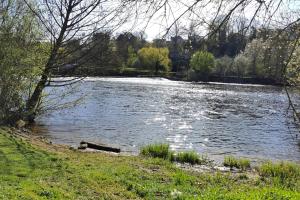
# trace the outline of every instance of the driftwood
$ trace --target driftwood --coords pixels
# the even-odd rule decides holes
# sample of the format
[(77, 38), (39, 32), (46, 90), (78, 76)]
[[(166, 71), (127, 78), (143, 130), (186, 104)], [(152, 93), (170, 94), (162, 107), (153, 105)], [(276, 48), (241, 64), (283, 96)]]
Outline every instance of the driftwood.
[(98, 144), (96, 144), (88, 142), (82, 141), (80, 144), (79, 150), (80, 149), (84, 149), (88, 148), (104, 151), (112, 152), (116, 153), (120, 153), (122, 151), (118, 148), (115, 148), (102, 145)]

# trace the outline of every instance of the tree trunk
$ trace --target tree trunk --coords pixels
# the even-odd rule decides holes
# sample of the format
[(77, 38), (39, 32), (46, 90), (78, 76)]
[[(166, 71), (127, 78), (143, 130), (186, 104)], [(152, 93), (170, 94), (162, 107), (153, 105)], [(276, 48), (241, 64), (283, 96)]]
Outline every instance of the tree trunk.
[(59, 34), (59, 36), (54, 45), (47, 63), (40, 79), (33, 93), (30, 98), (27, 102), (26, 109), (27, 113), (26, 120), (27, 120), (32, 123), (35, 119), (37, 114), (38, 105), (42, 96), (42, 93), (46, 86), (48, 80), (51, 75), (51, 71), (53, 68), (56, 62), (58, 51), (62, 44), (64, 37), (64, 35), (68, 27), (68, 24), (69, 18), (73, 8), (72, 3), (71, 5), (72, 0), (70, 0), (69, 6), (68, 6), (66, 14), (65, 20)]
[(36, 116), (36, 112), (37, 106), (40, 101), (41, 96), (44, 89), (46, 85), (48, 78), (44, 71), (44, 73), (41, 78), (35, 89), (33, 94), (32, 94), (30, 99), (28, 100), (27, 105), (27, 113), (26, 120), (30, 122), (30, 123), (34, 122), (34, 120)]
[(55, 64), (58, 50), (60, 47), (62, 39), (62, 36), (61, 39), (57, 41), (52, 51), (47, 63), (43, 72), (41, 78), (38, 83), (33, 93), (28, 101), (26, 106), (27, 112), (26, 120), (32, 123), (36, 117), (37, 113), (38, 105), (42, 96), (43, 91), (45, 88), (48, 80), (51, 75), (51, 70)]

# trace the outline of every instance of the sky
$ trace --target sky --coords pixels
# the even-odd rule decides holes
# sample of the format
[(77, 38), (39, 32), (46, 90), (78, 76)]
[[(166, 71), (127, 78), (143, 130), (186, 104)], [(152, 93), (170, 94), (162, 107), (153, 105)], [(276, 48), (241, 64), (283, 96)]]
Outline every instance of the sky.
[[(122, 1), (104, 0), (98, 11), (93, 13), (85, 20), (80, 23), (87, 24), (102, 18), (106, 14), (112, 12), (113, 14), (101, 22), (103, 23), (110, 22), (100, 30), (114, 30), (114, 35), (125, 31), (136, 32), (144, 32), (148, 41), (165, 36), (167, 37), (174, 36), (179, 29), (179, 34), (184, 36), (192, 23), (195, 27), (194, 30), (197, 34), (202, 36), (206, 35), (208, 26), (215, 17), (222, 18), (241, 0), (164, 0), (142, 1), (131, 1), (137, 5), (132, 4), (128, 7), (118, 7)], [(300, 9), (300, 0), (283, 0), (277, 11), (279, 0), (265, 0), (261, 7), (257, 0), (246, 0), (243, 4), (239, 5), (239, 10), (237, 8), (230, 19), (247, 19), (250, 21), (259, 7), (257, 17), (252, 21), (257, 25), (269, 25), (274, 26), (279, 25), (284, 26), (284, 24), (299, 18)], [(78, 35), (92, 31), (91, 26), (78, 32)], [(109, 20), (115, 15), (119, 16), (112, 21)], [(97, 23), (97, 28), (103, 25)], [(273, 14), (276, 9), (276, 15)], [(121, 21), (121, 25), (117, 24)], [(271, 14), (274, 17), (270, 18)], [(82, 1), (85, 3), (89, 1)]]
[[(141, 31), (145, 31), (148, 41), (164, 36), (166, 34), (167, 30), (177, 18), (181, 17), (169, 32), (174, 35), (176, 25), (182, 30), (189, 27), (191, 23), (198, 25), (196, 31), (201, 35), (205, 35), (207, 32), (207, 23), (211, 21), (217, 14), (219, 4), (211, 3), (206, 3), (210, 0), (204, 0), (196, 6), (194, 10), (190, 11), (183, 15), (182, 15), (187, 9), (191, 5), (196, 1), (194, 0), (187, 0), (183, 1), (179, 0), (180, 1), (169, 1), (169, 5), (157, 12), (151, 20), (147, 24), (145, 19), (140, 19), (138, 23), (135, 23), (133, 27), (129, 21), (126, 25), (117, 31), (121, 32), (124, 30)], [(279, 0), (272, 1), (273, 4), (267, 4), (272, 0), (266, 0), (265, 5), (262, 5), (257, 16), (254, 20), (256, 24), (273, 26), (282, 25), (282, 21), (289, 22), (299, 17), (300, 9), (300, 0), (284, 0), (277, 11), (276, 9), (278, 5)], [(257, 1), (250, 1), (251, 3), (245, 4), (245, 9), (237, 9), (233, 16), (234, 19), (245, 18), (250, 21), (254, 15), (259, 5)], [(220, 17), (223, 13), (228, 13), (231, 8), (235, 5), (237, 1), (223, 0), (222, 9), (219, 13)], [(268, 20), (272, 14), (273, 15), (272, 20)], [(276, 14), (274, 16), (273, 13), (276, 10)], [(222, 1), (213, 1), (217, 3)], [(270, 8), (267, 10), (267, 5)]]

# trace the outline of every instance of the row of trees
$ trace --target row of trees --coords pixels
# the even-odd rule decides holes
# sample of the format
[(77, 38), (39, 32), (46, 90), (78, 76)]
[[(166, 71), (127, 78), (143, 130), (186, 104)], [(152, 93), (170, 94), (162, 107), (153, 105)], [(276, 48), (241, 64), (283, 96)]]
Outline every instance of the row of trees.
[[(182, 32), (177, 27), (174, 32), (167, 35), (168, 39), (154, 39), (153, 42), (147, 42), (143, 33), (136, 33), (124, 32), (114, 37), (110, 31), (100, 32), (96, 32), (89, 40), (89, 46), (80, 49), (71, 55), (76, 58), (66, 61), (77, 60), (87, 53), (86, 59), (82, 63), (82, 68), (77, 70), (78, 74), (84, 75), (84, 71), (88, 75), (103, 75), (108, 70), (107, 74), (112, 73), (121, 68), (133, 67), (139, 69), (147, 69), (155, 72), (155, 66), (151, 69), (143, 64), (139, 58), (139, 51), (143, 48), (154, 47), (147, 50), (153, 51), (153, 48), (168, 49), (168, 56), (171, 61), (168, 67), (164, 67), (165, 71), (178, 72), (186, 72), (189, 68), (189, 62), (193, 54), (198, 51), (208, 51), (214, 54), (215, 58), (219, 58), (225, 56), (233, 58), (242, 51), (243, 51), (247, 43), (252, 40), (258, 35), (262, 36), (262, 34), (257, 34), (257, 29), (253, 28), (250, 34), (246, 34), (242, 26), (237, 26), (236, 23), (227, 22), (220, 27), (222, 21), (215, 21), (209, 28), (209, 37), (205, 37), (195, 31), (192, 24), (189, 29)], [(66, 45), (65, 49), (75, 49), (83, 42), (79, 39), (75, 38)], [(144, 49), (142, 52), (146, 53)]]
[[(89, 76), (112, 75), (121, 73), (121, 71), (127, 68), (134, 68), (142, 70), (146, 70), (150, 73), (156, 74), (160, 72), (166, 72), (170, 71), (171, 63), (169, 56), (169, 50), (166, 48), (154, 48), (144, 38), (142, 33), (135, 33), (135, 34), (127, 32), (120, 34), (116, 37), (112, 37), (111, 32), (99, 32), (94, 34), (88, 46), (84, 48), (79, 48), (81, 41), (75, 39), (69, 42), (68, 43), (65, 48), (61, 48), (62, 52), (67, 51), (73, 51), (74, 53), (69, 56), (64, 62), (73, 65), (73, 70), (69, 70), (68, 65), (61, 66), (56, 73), (59, 75), (64, 75), (64, 73), (70, 74), (74, 74), (82, 76)], [(80, 67), (76, 67), (77, 61), (84, 56), (84, 58)]]
[[(87, 54), (86, 59), (81, 66), (76, 71), (76, 75), (112, 75), (117, 74), (129, 68), (134, 69), (137, 75), (144, 70), (148, 70), (150, 74), (157, 74), (160, 72), (172, 72), (188, 76), (192, 69), (190, 62), (194, 54), (200, 51), (205, 52), (210, 52), (216, 60), (214, 65), (202, 75), (198, 79), (207, 80), (207, 76), (269, 79), (274, 83), (283, 83), (284, 77), (285, 64), (292, 49), (292, 45), (295, 41), (295, 31), (298, 27), (290, 27), (288, 30), (253, 28), (249, 34), (243, 34), (236, 32), (226, 24), (226, 28), (220, 28), (215, 35), (208, 37), (201, 37), (195, 33), (189, 33), (187, 40), (180, 36), (170, 37), (170, 40), (162, 39), (156, 39), (151, 42), (147, 42), (141, 33), (137, 34), (126, 32), (114, 37), (108, 32), (104, 32), (95, 33), (92, 38), (89, 47), (79, 49), (77, 53), (72, 54), (73, 58), (69, 61), (82, 57), (82, 55)], [(74, 40), (69, 42), (66, 48), (73, 49), (80, 45), (81, 40)]]
[(251, 78), (264, 79), (270, 80), (274, 84), (288, 84), (297, 85), (298, 83), (299, 64), (299, 52), (300, 48), (298, 44), (299, 40), (296, 36), (295, 33), (299, 32), (298, 27), (291, 27), (289, 31), (279, 32), (281, 30), (268, 30), (269, 38), (256, 37), (247, 43), (244, 49), (239, 52), (234, 58), (227, 55), (215, 59), (214, 55), (212, 53), (204, 52), (199, 52), (193, 55), (191, 62), (191, 70), (197, 73), (191, 73), (192, 76), (198, 75), (191, 79), (200, 78), (203, 80), (207, 79), (209, 76), (226, 77)]
[[(246, 27), (247, 21), (245, 18), (224, 21), (218, 20), (213, 21), (209, 27), (206, 35), (196, 32), (193, 23), (186, 29), (181, 30), (177, 27), (174, 32), (170, 33), (166, 36), (170, 39), (156, 39), (151, 42), (146, 41), (143, 33), (133, 33), (127, 32), (114, 36), (109, 32), (96, 32), (90, 40), (89, 45), (72, 54), (73, 58), (64, 62), (69, 63), (73, 60), (75, 65), (77, 59), (87, 55), (82, 61), (81, 67), (76, 68), (75, 75), (123, 75), (130, 67), (131, 75), (148, 74), (158, 74), (162, 72), (171, 72), (179, 74), (185, 78), (189, 76), (191, 70), (190, 61), (193, 55), (199, 51), (206, 51), (212, 53), (216, 59), (214, 67), (205, 76), (224, 77), (250, 78), (262, 80), (265, 79), (270, 83), (280, 84), (284, 82), (284, 64), (288, 58), (291, 50), (291, 45), (295, 40), (297, 26), (291, 26), (285, 29), (276, 28)], [(74, 39), (67, 44), (66, 48), (73, 49), (79, 47), (82, 42), (80, 39)], [(203, 75), (197, 79), (208, 80)]]
[(270, 37), (266, 39), (259, 37), (254, 38), (253, 40), (246, 44), (246, 48), (234, 57), (225, 56), (217, 59), (216, 73), (222, 76), (255, 77), (268, 79), (272, 79), (278, 83), (283, 83), (284, 81), (285, 70), (286, 66), (284, 65), (288, 62), (294, 43), (298, 41), (291, 37), (292, 33), (292, 30), (282, 33), (278, 34), (280, 30), (269, 30)]

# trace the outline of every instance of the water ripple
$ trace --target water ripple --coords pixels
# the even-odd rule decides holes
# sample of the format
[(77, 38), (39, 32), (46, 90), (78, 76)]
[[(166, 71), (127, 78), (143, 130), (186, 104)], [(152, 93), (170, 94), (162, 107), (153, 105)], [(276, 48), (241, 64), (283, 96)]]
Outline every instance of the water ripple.
[[(284, 159), (300, 161), (300, 150), (292, 134), (298, 133), (290, 117), (286, 114), (287, 100), (281, 88), (268, 86), (261, 86), (230, 84), (196, 84), (174, 81), (158, 78), (88, 78), (78, 86), (78, 92), (73, 93), (67, 100), (76, 99), (82, 95), (86, 96), (85, 101), (79, 106), (66, 110), (59, 110), (38, 119), (39, 131), (57, 143), (65, 143), (77, 146), (81, 140), (86, 140), (119, 145), (126, 151), (132, 151), (137, 152), (141, 146), (151, 143), (164, 142), (169, 143), (172, 149), (177, 151), (192, 150), (219, 158), (222, 155), (231, 154), (253, 158)], [(51, 98), (59, 95), (69, 88), (59, 88), (52, 92)]]

